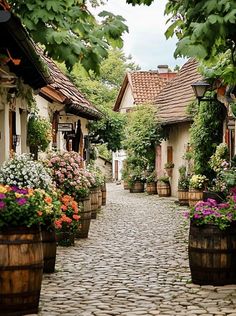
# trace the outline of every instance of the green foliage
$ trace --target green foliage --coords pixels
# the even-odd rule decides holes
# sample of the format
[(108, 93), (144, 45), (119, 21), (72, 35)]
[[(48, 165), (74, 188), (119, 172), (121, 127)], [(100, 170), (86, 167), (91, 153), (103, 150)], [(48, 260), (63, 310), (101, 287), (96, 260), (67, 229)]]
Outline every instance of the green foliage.
[(39, 150), (45, 151), (49, 145), (52, 138), (52, 127), (50, 122), (46, 119), (35, 114), (31, 114), (28, 121), (27, 132), (27, 141), (29, 146), (34, 146), (38, 147)]
[(14, 0), (8, 0), (12, 6), (13, 12), (19, 15), (30, 34), (36, 43), (41, 43), (45, 48), (50, 57), (58, 61), (64, 61), (69, 70), (79, 61), (87, 71), (91, 69), (98, 73), (99, 71), (99, 65), (102, 60), (108, 56), (108, 47), (122, 47), (122, 34), (129, 29), (124, 23), (124, 19), (120, 16), (116, 16), (109, 12), (103, 10), (99, 15), (102, 22), (98, 22), (89, 10), (87, 6), (91, 3), (96, 6), (100, 5), (100, 1), (72, 0), (48, 0), (44, 1), (40, 0), (30, 0), (26, 1)]
[(106, 143), (109, 150), (115, 151), (121, 148), (122, 141), (124, 137), (124, 128), (126, 121), (125, 115), (112, 111), (116, 97), (117, 97), (122, 81), (125, 75), (126, 71), (139, 69), (139, 67), (132, 62), (131, 57), (126, 57), (122, 51), (117, 49), (111, 49), (107, 59), (101, 63), (101, 69), (100, 74), (96, 76), (94, 72), (90, 71), (88, 75), (81, 66), (77, 65), (72, 72), (71, 78), (80, 91), (85, 94), (88, 99), (103, 112), (104, 116), (99, 122), (90, 122), (90, 136), (92, 140), (101, 143)]
[(147, 104), (138, 106), (130, 113), (126, 130), (126, 138), (124, 141), (124, 147), (128, 152), (128, 154), (134, 155), (134, 157), (140, 161), (145, 169), (150, 168), (154, 165), (155, 159), (155, 147), (160, 141), (162, 137), (161, 134), (161, 128), (158, 122), (156, 113), (156, 109), (152, 106)]
[(112, 160), (112, 155), (111, 151), (108, 150), (106, 144), (101, 144), (97, 146), (98, 152), (100, 157), (104, 158), (109, 161), (111, 162)]
[(162, 182), (168, 184), (169, 184), (169, 177), (167, 176), (162, 176), (157, 179), (158, 182)]
[(205, 102), (201, 102), (199, 106), (199, 110), (197, 114), (194, 119), (194, 122), (190, 130), (190, 139), (192, 151), (192, 157), (194, 161), (194, 174), (202, 174), (206, 175), (210, 179), (214, 175), (209, 164), (209, 159), (213, 154), (217, 145), (222, 141), (222, 124), (224, 117), (224, 113), (222, 104), (215, 100), (216, 101)]

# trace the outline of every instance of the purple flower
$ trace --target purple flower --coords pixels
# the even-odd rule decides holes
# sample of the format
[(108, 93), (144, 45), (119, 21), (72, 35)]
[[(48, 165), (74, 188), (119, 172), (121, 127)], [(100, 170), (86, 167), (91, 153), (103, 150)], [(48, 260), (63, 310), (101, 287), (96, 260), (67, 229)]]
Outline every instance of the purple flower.
[(28, 190), (26, 189), (18, 189), (18, 191), (16, 191), (20, 194), (24, 194), (22, 195), (28, 194)]
[(22, 205), (26, 204), (27, 200), (28, 199), (22, 198), (18, 198), (20, 199), (16, 199), (16, 202), (19, 203), (17, 204), (21, 206)]
[(230, 207), (229, 206), (229, 204), (227, 203), (219, 203), (217, 206), (218, 209), (222, 209)]
[(0, 193), (0, 199), (2, 199), (6, 198), (6, 195), (2, 193)]
[(189, 213), (188, 211), (185, 211), (183, 214), (184, 217), (188, 219), (190, 214)]
[(197, 219), (201, 218), (200, 214), (196, 214), (198, 213), (194, 214), (194, 218)]
[(211, 204), (209, 205), (216, 206), (217, 204), (217, 203), (215, 199), (208, 198), (207, 201), (209, 203)]
[(236, 194), (236, 187), (233, 187), (233, 189), (232, 187), (230, 191), (233, 193), (234, 197)]
[(0, 209), (4, 208), (5, 207), (5, 203), (2, 201), (0, 201)]

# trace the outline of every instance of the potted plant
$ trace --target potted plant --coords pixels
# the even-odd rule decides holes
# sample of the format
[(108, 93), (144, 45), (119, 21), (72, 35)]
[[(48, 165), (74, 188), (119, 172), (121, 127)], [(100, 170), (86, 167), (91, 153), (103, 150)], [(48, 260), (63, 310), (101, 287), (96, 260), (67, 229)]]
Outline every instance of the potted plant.
[(199, 175), (192, 175), (189, 182), (189, 206), (193, 206), (199, 201), (203, 199), (203, 192), (206, 186), (207, 180), (208, 180), (206, 176), (198, 174)]
[[(0, 184), (0, 254), (1, 258), (0, 271), (0, 280), (1, 306), (5, 313), (16, 314), (20, 310), (22, 314), (37, 313), (43, 272), (43, 252), (40, 229), (40, 225), (45, 208), (45, 203), (42, 195), (40, 191), (29, 188), (20, 188), (16, 186)], [(24, 277), (22, 277), (22, 271), (24, 271)]]
[(141, 167), (137, 165), (132, 167), (134, 168), (130, 169), (129, 179), (128, 181), (130, 189), (130, 193), (140, 193), (144, 192), (144, 184), (146, 179), (143, 171)]
[(78, 229), (80, 217), (78, 204), (74, 199), (74, 198), (68, 195), (62, 195), (60, 199), (61, 203), (61, 213), (59, 217), (55, 220), (56, 233), (58, 245), (63, 246), (70, 246), (74, 245), (74, 241), (75, 235)]
[(69, 152), (57, 153), (53, 153), (49, 154), (48, 158), (47, 165), (51, 171), (52, 177), (58, 188), (67, 195), (73, 196), (75, 200), (79, 203), (81, 211), (81, 223), (77, 237), (84, 238), (88, 237), (89, 230), (91, 218), (91, 208), (90, 189), (95, 182), (95, 178), (88, 169), (81, 168), (82, 161), (82, 157), (76, 152), (71, 151)]
[(165, 169), (168, 176), (171, 177), (172, 177), (172, 171), (174, 167), (174, 163), (172, 162), (166, 162), (164, 166), (164, 170)]
[(36, 113), (32, 113), (29, 118), (27, 128), (27, 142), (30, 148), (30, 151), (33, 155), (35, 160), (39, 159), (38, 158), (38, 151), (40, 150), (45, 151), (48, 147), (49, 145), (52, 140), (52, 126), (50, 122), (45, 118), (41, 117)]
[(171, 195), (171, 190), (170, 186), (169, 177), (167, 176), (162, 176), (157, 179), (157, 192), (160, 198), (161, 197), (167, 197)]
[(178, 196), (179, 204), (182, 205), (188, 205), (189, 203), (189, 177), (186, 172), (186, 168), (185, 166), (181, 166), (179, 169), (178, 189)]
[(194, 206), (186, 216), (190, 219), (189, 246), (189, 260), (192, 279), (193, 283), (204, 285), (215, 285), (236, 284), (236, 268), (235, 270), (236, 255), (236, 188), (232, 191), (231, 195), (225, 203), (218, 203), (213, 199), (209, 199), (206, 201), (200, 201)]
[(157, 194), (157, 179), (156, 172), (154, 169), (154, 171), (148, 174), (146, 178), (146, 192), (151, 195), (152, 194)]

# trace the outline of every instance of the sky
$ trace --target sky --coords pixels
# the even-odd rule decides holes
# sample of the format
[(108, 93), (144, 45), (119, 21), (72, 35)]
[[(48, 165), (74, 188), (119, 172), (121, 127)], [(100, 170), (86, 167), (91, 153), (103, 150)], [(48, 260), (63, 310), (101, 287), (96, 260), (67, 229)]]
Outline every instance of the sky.
[(185, 59), (175, 59), (173, 56), (177, 40), (173, 38), (166, 40), (164, 33), (167, 28), (166, 24), (167, 16), (164, 16), (164, 10), (167, 0), (155, 0), (151, 6), (134, 6), (126, 4), (126, 0), (108, 0), (107, 4), (102, 9), (112, 12), (114, 14), (123, 16), (126, 20), (126, 24), (129, 28), (129, 33), (127, 33), (123, 36), (124, 44), (123, 50), (127, 56), (130, 54), (135, 62), (140, 66), (142, 70), (153, 70), (157, 69), (157, 66), (161, 64), (169, 65), (172, 69), (177, 65), (183, 66)]

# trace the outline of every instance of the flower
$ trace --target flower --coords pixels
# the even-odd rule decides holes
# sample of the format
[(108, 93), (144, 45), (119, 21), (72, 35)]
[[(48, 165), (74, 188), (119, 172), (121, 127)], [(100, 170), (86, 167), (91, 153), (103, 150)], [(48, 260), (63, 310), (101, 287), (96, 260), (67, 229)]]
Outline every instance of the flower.
[(95, 179), (91, 173), (87, 170), (81, 167), (82, 158), (78, 153), (71, 151), (70, 152), (58, 153), (54, 153), (49, 155), (47, 165), (50, 168), (53, 179), (57, 187), (59, 188), (66, 194), (74, 196), (77, 199), (81, 197), (87, 196), (89, 193), (89, 188), (95, 183)]
[(197, 225), (212, 224), (218, 226), (221, 230), (225, 229), (234, 221), (236, 221), (236, 194), (232, 194), (234, 195), (229, 196), (227, 201), (223, 203), (217, 203), (217, 201), (213, 199), (207, 199), (207, 201), (200, 201), (196, 204), (194, 208), (192, 208), (188, 214), (185, 211), (184, 217), (190, 218), (191, 222)]
[(60, 199), (61, 203), (61, 212), (54, 222), (55, 223), (55, 227), (58, 232), (63, 231), (68, 231), (74, 233), (78, 230), (80, 216), (78, 215), (79, 211), (78, 203), (76, 202), (72, 196), (67, 195), (63, 195)]
[(205, 175), (193, 175), (190, 179), (189, 183), (189, 187), (195, 189), (204, 189), (206, 183), (208, 179), (207, 178)]
[[(6, 193), (0, 193), (0, 210), (1, 208), (0, 217), (0, 228), (20, 226), (25, 226), (29, 227), (33, 225), (43, 224), (50, 223), (54, 222), (55, 210), (60, 204), (56, 197), (52, 199), (52, 203), (49, 205), (45, 202), (45, 198), (49, 197), (49, 193), (41, 189), (36, 189), (34, 190), (26, 188), (19, 188), (15, 186), (11, 186), (0, 184), (1, 190)], [(51, 214), (50, 212), (50, 216), (48, 212), (48, 206), (51, 210)]]
[[(0, 169), (0, 183), (11, 186), (11, 189), (20, 194), (25, 194), (25, 190), (29, 188), (33, 189), (37, 188), (48, 189), (52, 186), (52, 182), (51, 178), (49, 174), (42, 164), (38, 161), (33, 161), (29, 154), (23, 154), (19, 155), (15, 155), (14, 157), (3, 163), (3, 165)], [(4, 193), (8, 190), (5, 186), (4, 189), (0, 185), (0, 193)]]

